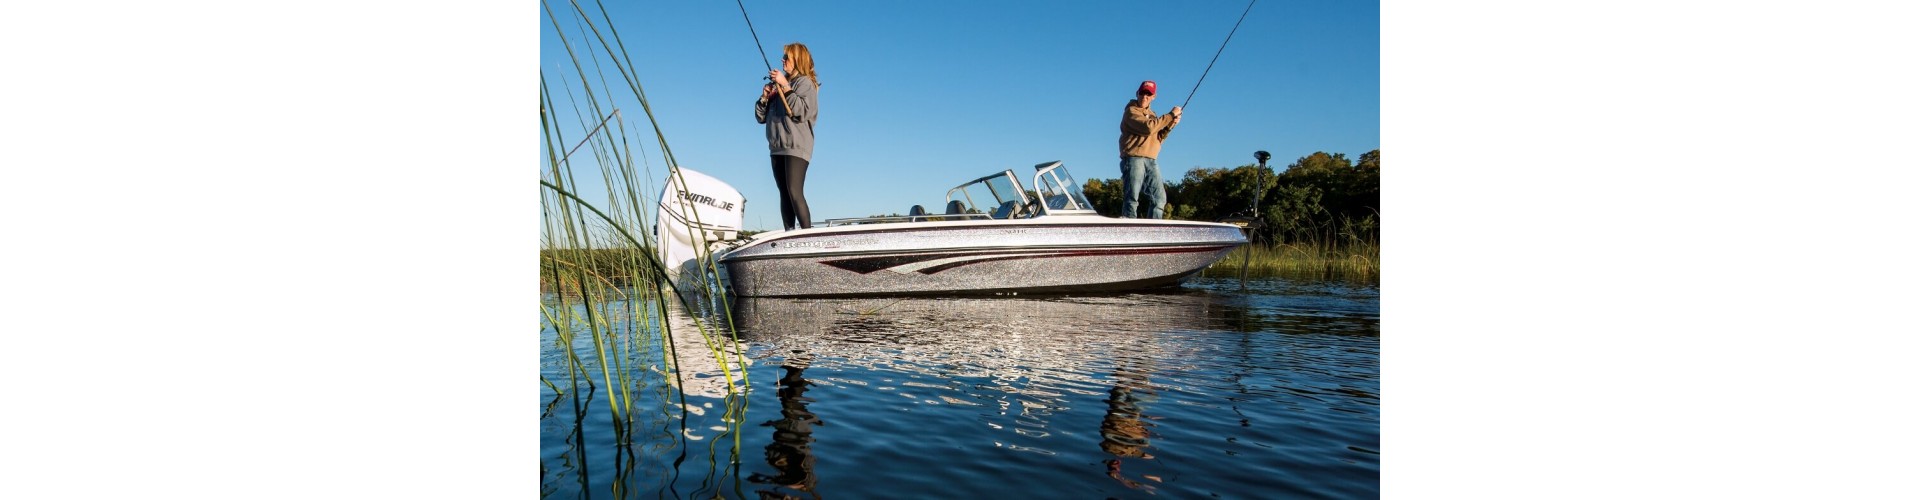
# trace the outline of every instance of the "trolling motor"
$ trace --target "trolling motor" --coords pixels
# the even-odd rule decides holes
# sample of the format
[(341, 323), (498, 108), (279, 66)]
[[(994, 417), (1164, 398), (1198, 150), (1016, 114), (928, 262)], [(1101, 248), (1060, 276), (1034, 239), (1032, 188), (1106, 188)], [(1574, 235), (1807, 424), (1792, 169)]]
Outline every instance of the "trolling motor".
[[(1264, 177), (1268, 169), (1267, 162), (1271, 156), (1268, 152), (1262, 150), (1254, 152), (1254, 156), (1258, 163), (1259, 175), (1259, 187), (1264, 191)], [(1254, 217), (1257, 221), (1258, 215), (1259, 193), (1256, 193), (1252, 211)]]
[[(1238, 226), (1245, 232), (1249, 246), (1254, 242), (1254, 231), (1263, 227), (1264, 223), (1259, 217), (1259, 205), (1264, 189), (1264, 178), (1268, 168), (1267, 162), (1271, 157), (1270, 153), (1263, 150), (1254, 152), (1254, 156), (1258, 163), (1258, 179), (1251, 202), (1250, 217), (1229, 217), (1221, 221)], [(1251, 249), (1246, 249), (1244, 253), (1240, 279), (1242, 292), (1246, 290), (1247, 272), (1250, 262)]]
[(1259, 217), (1259, 203), (1264, 186), (1264, 178), (1267, 171), (1267, 161), (1272, 157), (1267, 151), (1255, 151), (1254, 156), (1258, 162), (1259, 174), (1258, 182), (1251, 201), (1249, 211), (1241, 213), (1250, 215), (1238, 215), (1222, 218), (1219, 222), (1232, 224), (1248, 231), (1250, 236), (1252, 230), (1260, 228), (1264, 226)]

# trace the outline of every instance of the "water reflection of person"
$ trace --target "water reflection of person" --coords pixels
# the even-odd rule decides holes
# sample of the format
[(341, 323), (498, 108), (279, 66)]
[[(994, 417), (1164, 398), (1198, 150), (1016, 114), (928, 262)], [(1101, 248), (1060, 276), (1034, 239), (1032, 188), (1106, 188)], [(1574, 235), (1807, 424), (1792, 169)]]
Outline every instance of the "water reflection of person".
[[(1103, 451), (1114, 456), (1105, 462), (1107, 475), (1128, 488), (1152, 491), (1154, 487), (1125, 477), (1121, 472), (1122, 458), (1154, 459), (1147, 451), (1151, 424), (1143, 421), (1141, 410), (1140, 399), (1136, 392), (1147, 395), (1152, 394), (1144, 373), (1134, 372), (1123, 368), (1115, 372), (1116, 383), (1106, 400), (1108, 409), (1102, 422), (1100, 432), (1102, 439), (1100, 446)], [(1146, 475), (1148, 479), (1158, 479)]]
[(779, 488), (784, 487), (805, 492), (817, 499), (821, 496), (815, 491), (816, 476), (813, 470), (815, 459), (811, 451), (812, 426), (825, 424), (805, 407), (813, 400), (802, 395), (811, 383), (801, 376), (811, 359), (804, 356), (798, 359), (790, 358), (782, 367), (784, 374), (779, 382), (778, 397), (780, 401), (782, 418), (760, 424), (774, 428), (773, 439), (766, 448), (766, 461), (777, 471), (775, 475), (754, 474), (749, 477), (750, 482), (775, 485), (773, 489), (758, 491), (762, 499), (794, 499), (798, 497), (779, 492)]

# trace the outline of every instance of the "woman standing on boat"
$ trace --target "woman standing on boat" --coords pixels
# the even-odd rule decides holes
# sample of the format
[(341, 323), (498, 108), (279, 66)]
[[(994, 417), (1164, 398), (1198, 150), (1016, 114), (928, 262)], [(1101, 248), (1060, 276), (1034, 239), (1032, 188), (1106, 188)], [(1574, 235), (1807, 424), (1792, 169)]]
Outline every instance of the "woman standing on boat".
[(819, 85), (810, 53), (804, 44), (792, 43), (784, 46), (781, 70), (768, 71), (771, 82), (764, 86), (755, 107), (755, 119), (765, 125), (773, 172), (780, 197), (780, 207), (784, 229), (811, 228), (810, 213), (802, 191), (814, 143), (813, 125), (817, 118), (817, 98)]

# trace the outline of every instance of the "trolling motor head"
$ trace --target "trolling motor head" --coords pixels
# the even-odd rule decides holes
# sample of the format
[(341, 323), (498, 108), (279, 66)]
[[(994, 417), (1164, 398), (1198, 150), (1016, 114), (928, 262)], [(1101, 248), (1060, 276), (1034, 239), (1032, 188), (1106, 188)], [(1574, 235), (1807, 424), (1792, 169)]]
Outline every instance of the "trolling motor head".
[(1254, 156), (1261, 166), (1265, 168), (1266, 162), (1270, 159), (1271, 155), (1265, 151), (1255, 151)]

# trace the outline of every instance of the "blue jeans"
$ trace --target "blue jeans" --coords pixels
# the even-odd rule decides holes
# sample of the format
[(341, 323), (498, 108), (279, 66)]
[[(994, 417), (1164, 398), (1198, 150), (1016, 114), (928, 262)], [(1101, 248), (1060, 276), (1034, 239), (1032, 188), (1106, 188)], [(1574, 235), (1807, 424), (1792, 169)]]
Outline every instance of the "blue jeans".
[(1165, 188), (1155, 159), (1143, 157), (1126, 157), (1121, 160), (1120, 167), (1123, 184), (1121, 211), (1121, 218), (1140, 218), (1138, 207), (1142, 194), (1145, 194), (1145, 218), (1156, 219), (1164, 218), (1163, 208), (1166, 200)]

